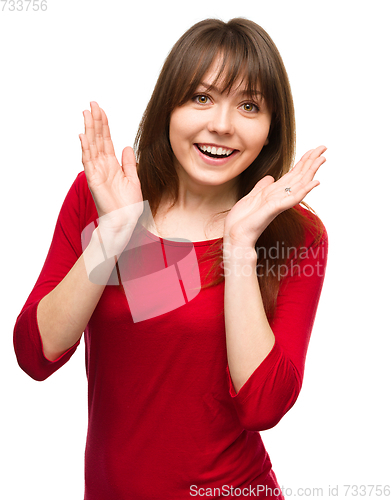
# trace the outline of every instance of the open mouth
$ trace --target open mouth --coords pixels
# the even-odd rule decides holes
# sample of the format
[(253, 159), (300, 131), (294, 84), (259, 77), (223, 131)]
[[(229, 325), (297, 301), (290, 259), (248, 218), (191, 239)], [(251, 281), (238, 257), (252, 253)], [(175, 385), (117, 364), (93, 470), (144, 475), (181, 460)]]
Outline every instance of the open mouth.
[(196, 144), (196, 146), (199, 150), (200, 152), (206, 156), (217, 159), (218, 158), (227, 158), (233, 154), (233, 153), (238, 150), (233, 149), (218, 147), (214, 147)]

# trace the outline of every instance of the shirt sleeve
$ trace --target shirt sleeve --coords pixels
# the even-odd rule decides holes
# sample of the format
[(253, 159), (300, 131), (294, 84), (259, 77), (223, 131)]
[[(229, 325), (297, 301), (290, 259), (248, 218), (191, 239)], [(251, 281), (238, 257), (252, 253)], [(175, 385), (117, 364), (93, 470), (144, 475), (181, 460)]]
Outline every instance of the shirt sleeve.
[(14, 327), (13, 338), (14, 348), (18, 364), (29, 376), (38, 381), (44, 380), (68, 361), (75, 351), (80, 342), (80, 339), (67, 351), (54, 361), (49, 360), (44, 356), (42, 341), (37, 321), (37, 308), (41, 299), (57, 286), (71, 269), (82, 253), (81, 234), (80, 230), (81, 222), (81, 213), (85, 210), (86, 204), (83, 200), (83, 178), (84, 172), (80, 172), (69, 190), (63, 203), (57, 220), (51, 244), (41, 272), (27, 300), (18, 316)]
[(273, 348), (237, 393), (232, 382), (228, 364), (226, 368), (230, 394), (242, 426), (248, 430), (261, 431), (274, 427), (296, 402), (302, 386), (306, 355), (324, 280), (328, 249), (328, 235), (323, 225), (323, 237), (318, 245), (314, 246), (314, 238), (307, 233), (304, 246), (297, 249), (301, 260), (297, 265), (291, 258), (287, 264), (288, 268), (281, 272), (286, 276), (282, 280), (277, 300), (277, 304), (274, 317), (270, 325), (275, 337), (275, 342)]

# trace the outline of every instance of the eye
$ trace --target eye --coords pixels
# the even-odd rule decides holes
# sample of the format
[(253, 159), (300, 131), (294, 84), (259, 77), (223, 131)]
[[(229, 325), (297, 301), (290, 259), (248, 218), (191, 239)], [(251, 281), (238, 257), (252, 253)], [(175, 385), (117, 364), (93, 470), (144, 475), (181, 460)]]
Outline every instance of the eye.
[(255, 112), (259, 111), (259, 109), (257, 105), (251, 102), (247, 102), (242, 105), (243, 109), (247, 112)]
[(191, 99), (195, 102), (199, 104), (207, 104), (209, 100), (209, 98), (207, 95), (203, 94), (200, 94), (196, 95)]

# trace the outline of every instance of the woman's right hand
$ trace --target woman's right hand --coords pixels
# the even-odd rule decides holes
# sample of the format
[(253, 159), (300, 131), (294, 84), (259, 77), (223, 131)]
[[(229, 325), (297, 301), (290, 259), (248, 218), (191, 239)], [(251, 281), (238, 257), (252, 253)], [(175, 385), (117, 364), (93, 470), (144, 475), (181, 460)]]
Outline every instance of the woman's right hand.
[(89, 188), (96, 206), (99, 218), (99, 226), (107, 229), (111, 232), (122, 232), (133, 229), (143, 211), (143, 198), (139, 179), (137, 173), (137, 166), (135, 156), (132, 148), (128, 146), (122, 151), (122, 166), (117, 160), (110, 134), (107, 116), (96, 102), (91, 102), (91, 113), (87, 110), (83, 112), (85, 125), (85, 134), (79, 134), (82, 148), (82, 160)]

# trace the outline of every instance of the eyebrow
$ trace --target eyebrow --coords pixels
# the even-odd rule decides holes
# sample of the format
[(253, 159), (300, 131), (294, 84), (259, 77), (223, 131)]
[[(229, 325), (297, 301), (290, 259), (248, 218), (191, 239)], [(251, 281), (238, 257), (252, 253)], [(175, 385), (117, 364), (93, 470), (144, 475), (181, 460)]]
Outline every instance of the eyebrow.
[[(206, 89), (210, 89), (218, 93), (221, 93), (219, 89), (215, 86), (214, 85), (210, 85), (204, 82), (200, 82), (200, 85), (204, 86)], [(262, 96), (262, 92), (257, 90), (255, 90), (252, 92), (246, 91), (248, 90), (244, 90), (239, 92), (240, 95), (251, 95), (252, 93), (255, 94)]]

